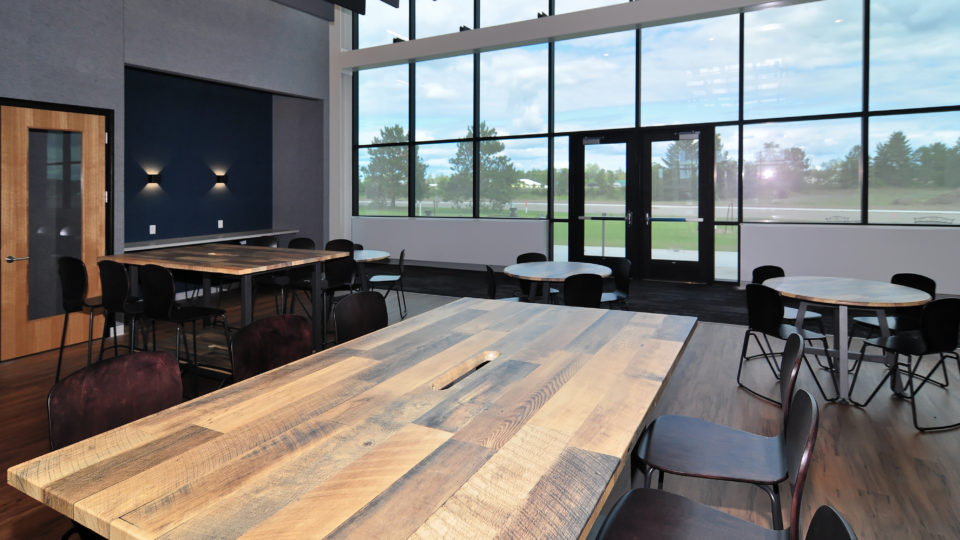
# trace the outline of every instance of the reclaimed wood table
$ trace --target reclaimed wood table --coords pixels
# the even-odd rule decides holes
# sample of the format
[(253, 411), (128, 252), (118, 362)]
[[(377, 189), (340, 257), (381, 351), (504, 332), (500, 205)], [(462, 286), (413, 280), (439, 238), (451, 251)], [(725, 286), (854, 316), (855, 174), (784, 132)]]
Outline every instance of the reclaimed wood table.
[(536, 282), (533, 286), (537, 285), (541, 291), (541, 299), (544, 303), (549, 301), (549, 283), (562, 283), (567, 277), (577, 274), (590, 273), (599, 275), (603, 278), (609, 277), (612, 273), (611, 269), (605, 266), (592, 263), (569, 261), (539, 261), (537, 262), (518, 263), (504, 267), (504, 274), (516, 278)]
[(366, 273), (364, 267), (364, 263), (382, 261), (390, 258), (390, 251), (363, 249), (354, 251), (354, 258), (357, 264), (358, 277), (361, 285), (361, 289), (365, 291), (369, 289)]
[[(782, 296), (800, 300), (796, 322), (797, 330), (802, 329), (805, 312), (810, 303), (837, 308), (834, 324), (834, 350), (829, 352), (838, 359), (838, 392), (840, 401), (849, 402), (849, 363), (852, 355), (848, 352), (848, 307), (871, 309), (877, 313), (882, 338), (890, 336), (887, 324), (885, 309), (924, 305), (931, 300), (930, 295), (923, 291), (887, 282), (849, 278), (817, 276), (786, 276), (766, 280), (762, 284), (777, 290)], [(891, 378), (895, 391), (902, 393), (901, 382), (897, 376)]]
[(691, 317), (473, 299), (462, 299), (9, 469), (8, 484), (109, 538), (410, 538), (573, 538), (586, 536), (622, 469), (626, 469), (644, 417), (653, 407), (697, 324)]
[[(327, 313), (324, 304), (325, 296), (318, 291), (323, 262), (331, 259), (349, 256), (347, 252), (320, 250), (307, 250), (231, 244), (204, 244), (182, 246), (105, 256), (99, 260), (111, 260), (130, 265), (134, 271), (136, 267), (151, 264), (159, 265), (174, 270), (196, 271), (203, 274), (204, 303), (210, 304), (210, 273), (239, 277), (241, 288), (241, 325), (246, 326), (253, 321), (253, 302), (252, 279), (254, 275), (285, 269), (297, 266), (312, 265), (314, 270), (312, 298), (314, 315)], [(316, 349), (321, 349), (326, 332), (326, 316), (313, 316), (313, 336)], [(132, 273), (131, 282), (136, 284), (136, 276)]]

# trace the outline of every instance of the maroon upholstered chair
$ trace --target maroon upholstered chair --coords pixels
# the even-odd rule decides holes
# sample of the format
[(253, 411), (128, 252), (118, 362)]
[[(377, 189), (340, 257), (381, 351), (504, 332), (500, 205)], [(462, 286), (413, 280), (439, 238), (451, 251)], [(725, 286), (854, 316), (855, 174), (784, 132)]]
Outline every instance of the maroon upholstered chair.
[(234, 382), (246, 379), (309, 355), (313, 352), (311, 326), (307, 318), (297, 315), (278, 315), (257, 320), (233, 334), (231, 342), (231, 351)]

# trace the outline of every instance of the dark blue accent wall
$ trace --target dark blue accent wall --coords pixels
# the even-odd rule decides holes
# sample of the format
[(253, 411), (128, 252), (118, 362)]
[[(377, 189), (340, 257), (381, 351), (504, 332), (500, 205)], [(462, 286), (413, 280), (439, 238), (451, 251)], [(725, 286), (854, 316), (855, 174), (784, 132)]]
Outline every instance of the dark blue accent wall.
[[(125, 200), (125, 242), (272, 228), (272, 95), (267, 93), (131, 68), (125, 69), (125, 159), (124, 178)], [(147, 173), (160, 172), (161, 186), (146, 185)], [(215, 185), (215, 171), (225, 171), (229, 177), (226, 186)], [(157, 225), (157, 235), (149, 235), (150, 224)], [(225, 221), (223, 229), (216, 228), (218, 219)]]

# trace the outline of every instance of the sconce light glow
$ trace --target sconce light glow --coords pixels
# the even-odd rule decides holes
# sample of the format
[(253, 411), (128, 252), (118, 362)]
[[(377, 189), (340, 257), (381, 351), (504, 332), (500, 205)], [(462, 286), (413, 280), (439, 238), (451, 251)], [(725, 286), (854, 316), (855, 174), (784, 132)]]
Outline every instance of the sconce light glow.
[(161, 182), (161, 176), (159, 172), (154, 173), (147, 173), (147, 185), (159, 185)]

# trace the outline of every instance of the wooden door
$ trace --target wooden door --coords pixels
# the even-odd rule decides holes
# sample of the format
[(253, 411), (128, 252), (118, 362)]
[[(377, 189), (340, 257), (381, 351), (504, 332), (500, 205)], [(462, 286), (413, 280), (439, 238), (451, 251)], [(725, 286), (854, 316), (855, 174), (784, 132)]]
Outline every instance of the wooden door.
[[(106, 202), (106, 164), (105, 117), (98, 115), (4, 106), (0, 110), (0, 259), (0, 329), (0, 361), (58, 348), (63, 320), (57, 265), (57, 257), (69, 255), (81, 258), (87, 267), (89, 284), (88, 297), (101, 294), (96, 259), (105, 254)], [(86, 340), (88, 333), (87, 314), (73, 314), (67, 336), (67, 344)], [(102, 327), (102, 315), (94, 322), (95, 336)]]

